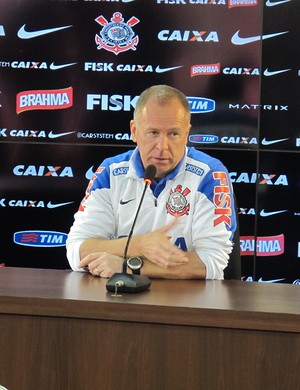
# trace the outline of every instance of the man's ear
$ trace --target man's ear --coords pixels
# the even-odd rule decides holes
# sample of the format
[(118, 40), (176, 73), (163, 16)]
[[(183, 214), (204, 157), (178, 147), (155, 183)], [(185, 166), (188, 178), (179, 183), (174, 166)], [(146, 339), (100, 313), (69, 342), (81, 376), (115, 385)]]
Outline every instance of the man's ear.
[(136, 142), (136, 131), (137, 131), (135, 122), (136, 121), (132, 120), (130, 122), (130, 129), (133, 142), (137, 143)]

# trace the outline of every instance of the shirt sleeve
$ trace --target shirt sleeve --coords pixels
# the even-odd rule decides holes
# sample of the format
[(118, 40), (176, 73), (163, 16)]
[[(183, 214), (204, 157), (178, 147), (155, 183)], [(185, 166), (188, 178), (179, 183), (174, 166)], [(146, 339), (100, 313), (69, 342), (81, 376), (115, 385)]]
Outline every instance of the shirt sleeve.
[(193, 223), (193, 243), (195, 251), (206, 266), (206, 279), (224, 279), (224, 270), (228, 264), (229, 256), (232, 251), (233, 244), (231, 240), (236, 228), (236, 216), (233, 192), (232, 186), (226, 169), (220, 161), (216, 160), (216, 162), (199, 185), (198, 192), (198, 200), (195, 204)]
[(110, 190), (109, 167), (104, 165), (98, 168), (98, 169), (89, 183), (84, 197), (77, 212), (74, 216), (74, 222), (71, 228), (66, 241), (67, 258), (72, 269), (79, 272), (78, 264), (80, 261), (80, 256), (79, 252), (80, 246), (85, 239), (96, 237), (107, 239), (111, 239), (115, 233), (115, 220), (110, 198)]

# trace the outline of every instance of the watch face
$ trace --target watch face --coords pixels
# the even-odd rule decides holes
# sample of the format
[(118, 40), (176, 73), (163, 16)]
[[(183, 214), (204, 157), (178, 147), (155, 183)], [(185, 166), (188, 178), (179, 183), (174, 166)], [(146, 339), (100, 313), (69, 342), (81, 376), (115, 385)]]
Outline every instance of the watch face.
[(141, 268), (142, 264), (143, 263), (141, 258), (137, 257), (132, 257), (130, 258), (129, 258), (127, 262), (128, 266), (132, 269), (137, 269)]

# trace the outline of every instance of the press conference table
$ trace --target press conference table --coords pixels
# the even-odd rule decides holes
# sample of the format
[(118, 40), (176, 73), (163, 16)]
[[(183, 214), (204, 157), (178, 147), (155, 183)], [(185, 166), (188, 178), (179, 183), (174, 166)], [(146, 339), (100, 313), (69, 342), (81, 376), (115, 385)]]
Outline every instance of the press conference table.
[(117, 297), (106, 291), (106, 281), (86, 274), (69, 271), (3, 267), (0, 271), (0, 384), (11, 390), (68, 389), (72, 390), (117, 389), (143, 390), (244, 389), (300, 389), (300, 286), (284, 284), (252, 283), (236, 281), (181, 281), (153, 280), (150, 290), (136, 294), (125, 294)]

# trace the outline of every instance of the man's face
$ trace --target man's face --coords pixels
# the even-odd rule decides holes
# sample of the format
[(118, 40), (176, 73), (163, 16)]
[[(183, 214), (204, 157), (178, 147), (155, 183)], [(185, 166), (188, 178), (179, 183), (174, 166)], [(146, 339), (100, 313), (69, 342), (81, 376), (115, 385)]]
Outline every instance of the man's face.
[(191, 127), (188, 116), (181, 104), (177, 99), (173, 99), (163, 105), (159, 105), (154, 98), (150, 98), (143, 110), (137, 116), (136, 120), (132, 120), (130, 124), (132, 139), (138, 146), (144, 168), (151, 164), (156, 166), (157, 171), (156, 178), (162, 178), (178, 164), (183, 156), (187, 142), (188, 135)]

